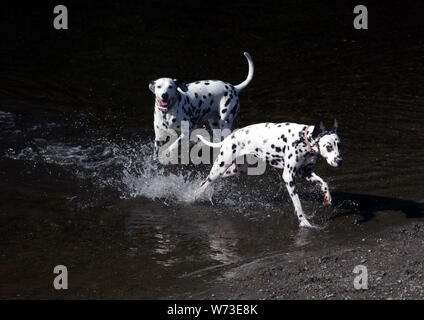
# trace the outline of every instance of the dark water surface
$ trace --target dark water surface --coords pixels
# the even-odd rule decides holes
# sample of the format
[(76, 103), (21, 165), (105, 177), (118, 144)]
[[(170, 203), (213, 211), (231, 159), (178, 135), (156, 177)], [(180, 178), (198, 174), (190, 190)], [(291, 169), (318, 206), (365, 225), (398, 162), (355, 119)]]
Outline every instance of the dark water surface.
[[(352, 28), (353, 5), (309, 0), (297, 1), (251, 3), (246, 1), (205, 3), (193, 2), (156, 5), (149, 2), (77, 2), (70, 6), (70, 30), (56, 32), (52, 27), (52, 6), (31, 4), (26, 14), (16, 3), (6, 1), (2, 8), (2, 44), (0, 81), (0, 298), (187, 298), (208, 288), (235, 267), (275, 253), (301, 252), (341, 244), (355, 243), (367, 235), (391, 226), (421, 220), (423, 216), (424, 71), (423, 2), (411, 1), (408, 6), (370, 4), (370, 30), (358, 32)], [(272, 169), (260, 177), (229, 178), (216, 185), (215, 204), (187, 202), (208, 172), (208, 166), (161, 166), (152, 160), (153, 119), (153, 98), (147, 88), (148, 81), (163, 76), (177, 77), (186, 81), (208, 78), (240, 83), (248, 73), (242, 51), (251, 52), (256, 68), (254, 80), (241, 95), (241, 111), (237, 127), (265, 121), (278, 122), (287, 121), (312, 124), (321, 117), (330, 125), (335, 117), (339, 122), (345, 162), (342, 168), (331, 168), (322, 161), (316, 171), (331, 185), (334, 203), (332, 208), (323, 207), (315, 188), (307, 183), (300, 183), (303, 207), (314, 223), (323, 226), (321, 230), (299, 230), (288, 194), (279, 193), (280, 173)], [(60, 292), (52, 289), (53, 268), (61, 263), (69, 269), (69, 290)], [(16, 22), (18, 13), (25, 17)]]

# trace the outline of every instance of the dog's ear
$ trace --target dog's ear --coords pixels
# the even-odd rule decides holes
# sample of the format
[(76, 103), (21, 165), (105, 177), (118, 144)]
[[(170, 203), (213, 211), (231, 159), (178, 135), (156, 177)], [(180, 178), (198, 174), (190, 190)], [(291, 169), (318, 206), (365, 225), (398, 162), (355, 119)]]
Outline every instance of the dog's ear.
[(154, 94), (155, 90), (154, 92), (155, 82), (155, 80), (154, 82), (153, 80), (149, 82), (149, 86), (150, 92), (151, 90)]
[(187, 85), (183, 82), (177, 79), (174, 79), (175, 85), (176, 83), (177, 88), (180, 88), (183, 92), (187, 92), (188, 90), (188, 89)]
[(315, 139), (316, 139), (317, 136), (325, 131), (325, 128), (323, 123), (320, 119), (319, 121), (317, 121), (314, 127), (314, 129), (312, 133), (312, 138)]
[(334, 131), (337, 132), (338, 127), (338, 123), (337, 119), (334, 119)]

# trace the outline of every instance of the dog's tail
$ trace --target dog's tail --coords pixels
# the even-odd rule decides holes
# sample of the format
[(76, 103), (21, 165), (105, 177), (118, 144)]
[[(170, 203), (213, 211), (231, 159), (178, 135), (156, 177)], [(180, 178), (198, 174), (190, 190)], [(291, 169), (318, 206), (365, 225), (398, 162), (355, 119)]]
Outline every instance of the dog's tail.
[(254, 65), (251, 57), (249, 53), (248, 52), (244, 52), (244, 54), (248, 62), (249, 68), (248, 75), (246, 79), (241, 83), (235, 86), (238, 92), (239, 91), (245, 88), (251, 81), (253, 77), (254, 71)]
[(224, 141), (217, 143), (213, 143), (206, 140), (201, 135), (197, 135), (197, 136), (202, 142), (208, 146), (212, 147), (213, 148), (220, 148), (222, 146), (223, 142)]

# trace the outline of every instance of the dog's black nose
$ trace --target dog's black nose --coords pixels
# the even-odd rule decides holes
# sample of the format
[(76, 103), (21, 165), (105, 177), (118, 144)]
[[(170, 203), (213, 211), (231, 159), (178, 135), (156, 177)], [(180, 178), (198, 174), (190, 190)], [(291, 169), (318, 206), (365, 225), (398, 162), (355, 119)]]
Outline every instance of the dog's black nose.
[(336, 161), (338, 166), (341, 166), (343, 162), (343, 160), (341, 159), (339, 159)]
[(168, 98), (168, 94), (167, 93), (163, 93), (165, 94), (161, 94), (163, 95), (161, 96), (163, 99), (167, 99)]

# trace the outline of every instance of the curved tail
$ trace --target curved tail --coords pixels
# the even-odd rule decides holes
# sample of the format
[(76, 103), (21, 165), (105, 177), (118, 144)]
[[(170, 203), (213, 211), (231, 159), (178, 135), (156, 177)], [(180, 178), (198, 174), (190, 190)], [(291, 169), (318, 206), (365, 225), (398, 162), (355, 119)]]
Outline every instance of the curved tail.
[(208, 146), (212, 147), (213, 148), (220, 148), (222, 146), (223, 142), (224, 141), (217, 143), (213, 143), (206, 140), (200, 135), (196, 135), (202, 142)]
[(254, 65), (251, 57), (249, 53), (248, 52), (244, 52), (244, 54), (248, 62), (249, 68), (248, 75), (246, 79), (241, 83), (235, 86), (238, 92), (239, 91), (245, 88), (251, 81), (253, 77), (254, 71)]

